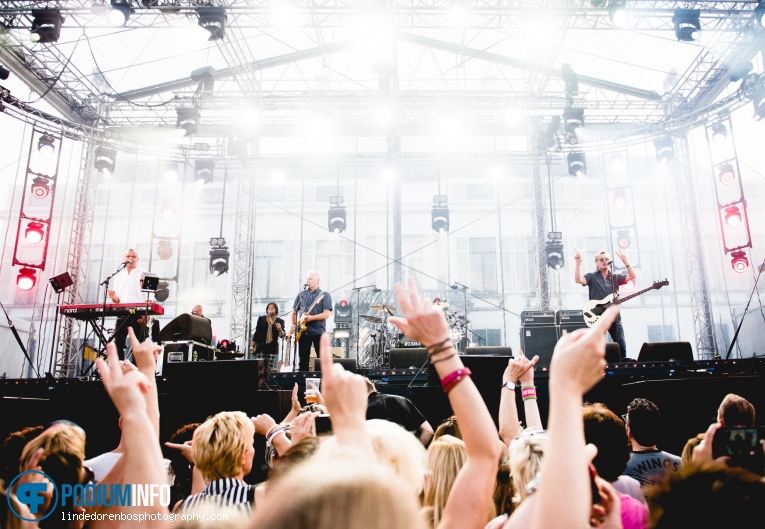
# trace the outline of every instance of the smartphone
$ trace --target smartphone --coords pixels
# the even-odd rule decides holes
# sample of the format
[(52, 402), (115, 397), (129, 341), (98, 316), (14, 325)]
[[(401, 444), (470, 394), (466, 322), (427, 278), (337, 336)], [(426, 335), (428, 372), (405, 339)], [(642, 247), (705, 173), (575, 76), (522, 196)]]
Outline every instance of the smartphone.
[(762, 476), (765, 469), (765, 454), (760, 443), (761, 434), (757, 428), (719, 428), (715, 433), (712, 445), (712, 454), (715, 459), (724, 456), (729, 457), (728, 466), (745, 468)]
[(331, 423), (329, 414), (322, 414), (317, 416), (315, 420), (316, 434), (318, 435), (331, 432)]

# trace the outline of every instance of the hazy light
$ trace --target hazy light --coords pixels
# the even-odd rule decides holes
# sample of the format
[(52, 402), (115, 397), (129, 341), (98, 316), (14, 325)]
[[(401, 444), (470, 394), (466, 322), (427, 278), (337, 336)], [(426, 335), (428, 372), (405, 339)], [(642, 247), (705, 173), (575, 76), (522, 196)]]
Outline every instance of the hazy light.
[(448, 9), (448, 25), (451, 27), (463, 27), (467, 24), (467, 20), (469, 12), (467, 6), (462, 2), (458, 0), (454, 0)]
[(381, 176), (384, 182), (393, 182), (396, 178), (396, 174), (395, 170), (391, 167), (387, 166), (382, 169)]
[(271, 180), (275, 182), (281, 182), (285, 180), (286, 178), (285, 172), (281, 169), (277, 168), (273, 170), (272, 171), (270, 175)]
[(393, 120), (393, 114), (389, 106), (385, 105), (381, 105), (376, 109), (375, 114), (375, 118), (378, 123), (386, 126), (391, 124)]
[(295, 28), (299, 26), (299, 12), (297, 6), (292, 1), (286, 0), (282, 0), (274, 10), (272, 16), (274, 23), (277, 27), (286, 28)]
[(497, 165), (495, 165), (490, 168), (489, 172), (490, 178), (494, 180), (495, 181), (501, 181), (504, 177), (504, 172), (501, 166)]
[(612, 172), (617, 173), (622, 173), (626, 168), (626, 164), (623, 156), (619, 153), (614, 153), (610, 158), (610, 168)]
[(176, 182), (179, 177), (179, 169), (177, 164), (173, 163), (168, 163), (165, 169), (164, 175), (165, 181), (172, 182)]

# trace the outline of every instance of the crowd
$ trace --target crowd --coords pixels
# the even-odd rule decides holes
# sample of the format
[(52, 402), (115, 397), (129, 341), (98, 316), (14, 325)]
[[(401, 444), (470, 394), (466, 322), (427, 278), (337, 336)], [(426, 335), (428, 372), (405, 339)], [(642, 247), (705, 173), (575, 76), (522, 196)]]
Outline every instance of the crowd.
[[(605, 365), (605, 334), (619, 313), (611, 307), (592, 328), (564, 335), (555, 348), (550, 367), (548, 429), (543, 430), (534, 381), (536, 358), (526, 358), (520, 351), (503, 372), (498, 428), (450, 339), (444, 312), (420, 298), (412, 280), (407, 290), (397, 285), (398, 302), (403, 317), (389, 318), (406, 336), (425, 345), (455, 415), (434, 430), (410, 402), (398, 398), (384, 399), (369, 381), (333, 363), (327, 334), (319, 342), (322, 379), (319, 403), (301, 407), (295, 386), (290, 414), (282, 420), (263, 414), (248, 418), (243, 412), (222, 411), (200, 424), (184, 425), (164, 445), (169, 457), (165, 460), (159, 438), (159, 410), (154, 372), (159, 347), (149, 341), (139, 343), (130, 330), (135, 364), (120, 361), (113, 343), (108, 345), (108, 361), (97, 360), (98, 373), (120, 416), (121, 441), (113, 451), (85, 462), (86, 432), (67, 421), (16, 431), (2, 446), (0, 528), (106, 527), (132, 525), (143, 527), (342, 528), (386, 529), (401, 528), (618, 528), (747, 526), (765, 514), (765, 466), (762, 445), (755, 440), (755, 408), (744, 398), (729, 394), (717, 409), (717, 421), (689, 442), (681, 457), (662, 451), (658, 446), (659, 407), (647, 399), (634, 399), (623, 417), (599, 403), (583, 404), (583, 395), (603, 377)], [(163, 484), (171, 487), (169, 501), (122, 506), (115, 496), (124, 484)], [(266, 481), (254, 487), (243, 480), (253, 467), (255, 435), (265, 436), (272, 464)], [(61, 495), (45, 477), (58, 484), (80, 485), (85, 498)], [(523, 401), (525, 426), (520, 423), (515, 394)], [(227, 514), (227, 520), (202, 520), (209, 513)], [(322, 432), (328, 415), (332, 434)]]

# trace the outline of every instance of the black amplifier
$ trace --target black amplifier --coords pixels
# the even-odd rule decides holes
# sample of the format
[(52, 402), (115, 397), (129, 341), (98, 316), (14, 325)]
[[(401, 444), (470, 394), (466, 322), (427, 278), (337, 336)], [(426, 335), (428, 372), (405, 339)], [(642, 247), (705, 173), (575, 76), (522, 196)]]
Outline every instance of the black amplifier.
[(558, 310), (556, 313), (556, 319), (555, 323), (559, 325), (584, 324), (583, 311), (581, 310)]
[(555, 311), (521, 311), (521, 326), (555, 325)]

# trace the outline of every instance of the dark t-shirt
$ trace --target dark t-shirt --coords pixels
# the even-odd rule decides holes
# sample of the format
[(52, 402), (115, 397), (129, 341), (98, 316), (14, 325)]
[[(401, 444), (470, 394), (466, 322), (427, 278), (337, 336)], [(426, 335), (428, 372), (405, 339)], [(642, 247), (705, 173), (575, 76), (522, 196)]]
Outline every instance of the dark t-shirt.
[(373, 391), (368, 397), (367, 420), (372, 419), (384, 419), (398, 424), (404, 427), (406, 430), (415, 432), (426, 420), (422, 414), (408, 398), (395, 395), (383, 394), (377, 391)]
[[(333, 308), (330, 294), (318, 288), (312, 293), (306, 289), (298, 294), (293, 305), (293, 310), (297, 310), (298, 317), (306, 311), (314, 302), (319, 296), (324, 295), (323, 299), (312, 309), (309, 315), (317, 315)], [(306, 335), (319, 335), (326, 332), (326, 320), (319, 320), (317, 321), (309, 321), (306, 325)]]
[(585, 278), (589, 291), (589, 300), (600, 300), (613, 293), (617, 293), (619, 286), (627, 282), (628, 278), (625, 274), (614, 274), (616, 289), (613, 288), (614, 282), (612, 282), (612, 275), (610, 271), (605, 279), (601, 272), (597, 270), (594, 272), (585, 274)]

